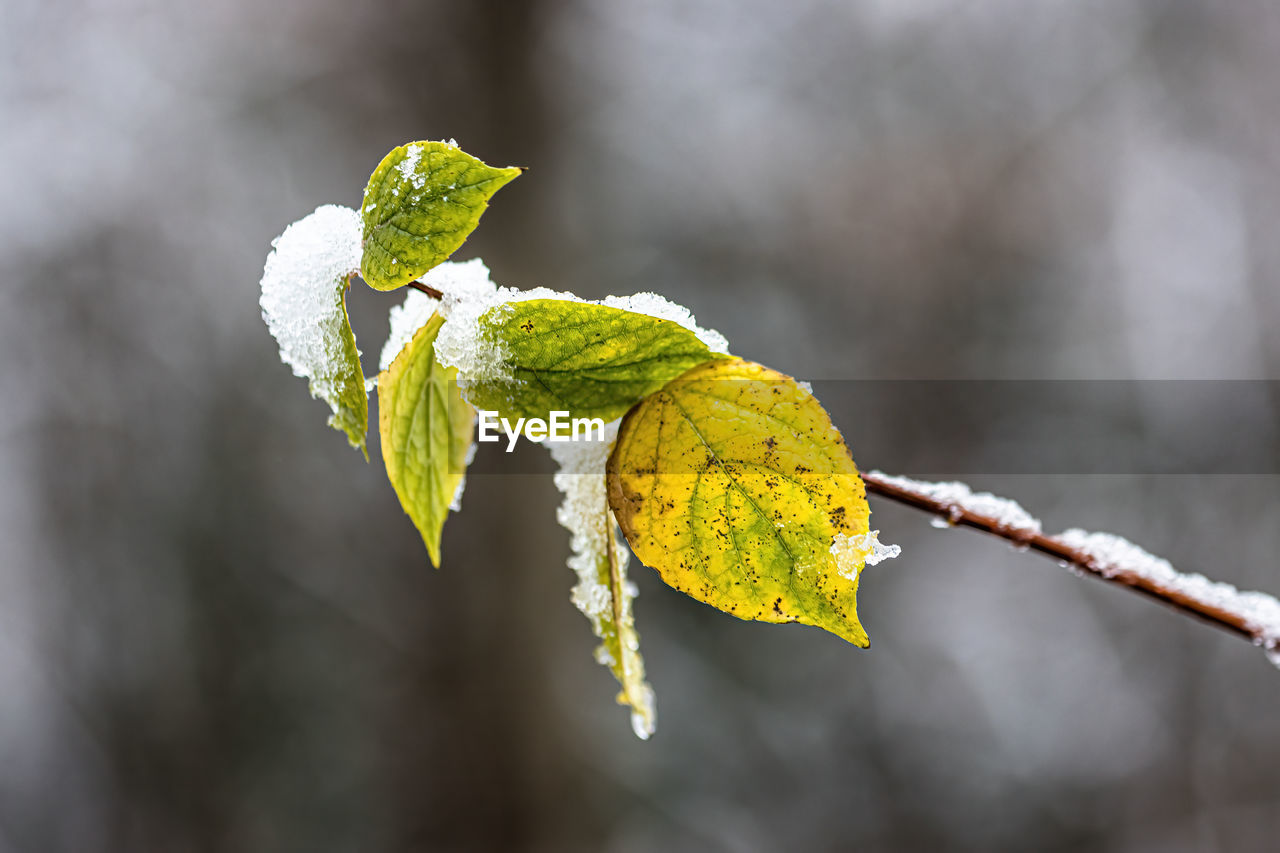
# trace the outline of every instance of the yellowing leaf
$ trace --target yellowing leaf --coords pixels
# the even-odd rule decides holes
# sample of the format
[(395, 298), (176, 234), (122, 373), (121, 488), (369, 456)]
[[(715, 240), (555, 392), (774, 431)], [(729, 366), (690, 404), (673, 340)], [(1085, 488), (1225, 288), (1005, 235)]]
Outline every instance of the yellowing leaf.
[(432, 315), (378, 379), (379, 424), (383, 457), (389, 479), (401, 503), (422, 536), (433, 565), (439, 568), (441, 534), (445, 518), (462, 484), (474, 430), (475, 412), (458, 394), (454, 370), (437, 364), (432, 346), (444, 320), (438, 315)]
[(374, 289), (392, 290), (411, 282), (440, 263), (457, 250), (475, 228), (492, 195), (521, 172), (518, 168), (493, 168), (446, 142), (413, 142), (392, 150), (371, 174), (362, 204), (363, 234), (362, 278)]
[(633, 732), (646, 740), (655, 730), (655, 706), (652, 688), (647, 684), (631, 607), (635, 588), (626, 578), (627, 550), (616, 538), (616, 525), (607, 503), (605, 465), (616, 429), (612, 424), (605, 441), (554, 442), (547, 445), (560, 467), (554, 483), (565, 495), (556, 517), (571, 532), (573, 553), (568, 562), (579, 578), (572, 592), (572, 602), (586, 615), (601, 642), (596, 651), (597, 662), (607, 665), (621, 686), (617, 701), (630, 707)]
[(843, 440), (816, 399), (791, 378), (754, 363), (731, 358), (704, 363), (675, 379), (627, 413), (608, 464), (609, 503), (638, 558), (659, 571), (665, 582), (701, 601), (744, 619), (771, 622), (798, 622), (823, 628), (860, 647), (870, 645), (856, 614), (857, 577), (874, 545), (864, 487)]
[(308, 379), (312, 395), (324, 399), (333, 411), (328, 424), (346, 433), (349, 443), (366, 454), (367, 394), (355, 338), (346, 312), (345, 297), (351, 276), (358, 270), (360, 251), (360, 219), (355, 210), (327, 204), (290, 226), (275, 241), (263, 268), (260, 303), (264, 319), (278, 344), (281, 358), (297, 375)]
[(478, 407), (495, 410), (505, 417), (546, 418), (550, 411), (569, 411), (573, 417), (615, 419), (648, 394), (691, 367), (717, 357), (693, 331), (673, 321), (604, 305), (553, 299), (517, 301), (493, 308), (480, 318), (479, 333), (484, 344), (502, 355), (503, 375), (470, 379), (466, 388), (467, 398)]

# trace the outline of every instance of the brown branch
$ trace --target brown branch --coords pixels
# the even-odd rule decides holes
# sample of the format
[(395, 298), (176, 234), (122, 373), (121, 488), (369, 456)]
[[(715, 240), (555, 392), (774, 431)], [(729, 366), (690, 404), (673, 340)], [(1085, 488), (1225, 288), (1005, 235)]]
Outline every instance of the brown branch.
[(417, 281), (412, 281), (407, 285), (435, 299), (440, 300), (444, 297), (442, 292), (430, 286)]
[(1279, 645), (1239, 613), (1223, 609), (1162, 585), (1156, 581), (1137, 573), (1111, 567), (1096, 558), (1053, 537), (1033, 530), (1004, 525), (998, 519), (974, 512), (957, 503), (940, 499), (909, 488), (904, 488), (878, 472), (863, 472), (862, 476), (868, 492), (943, 518), (953, 525), (973, 528), (1005, 540), (1020, 548), (1033, 550), (1099, 579), (1124, 586), (1186, 614), (1191, 615), (1259, 645), (1280, 650)]

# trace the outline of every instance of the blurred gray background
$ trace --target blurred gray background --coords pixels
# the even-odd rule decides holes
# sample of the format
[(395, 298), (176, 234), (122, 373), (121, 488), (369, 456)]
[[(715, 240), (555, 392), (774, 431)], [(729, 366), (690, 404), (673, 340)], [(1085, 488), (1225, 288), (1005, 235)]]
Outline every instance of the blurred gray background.
[[(975, 534), (933, 530), (919, 514), (873, 500), (874, 525), (905, 554), (864, 574), (859, 607), (875, 646), (863, 653), (816, 629), (743, 623), (683, 597), (637, 565), (641, 642), (659, 701), (659, 734), (648, 744), (634, 739), (583, 617), (569, 605), (568, 536), (553, 520), (557, 495), (547, 474), (500, 474), (512, 460), (487, 446), (445, 536), (445, 568), (434, 573), (377, 460), (365, 465), (280, 361), (258, 313), (258, 281), (271, 238), (321, 203), (357, 204), (367, 174), (389, 148), (412, 139), (452, 137), (487, 162), (530, 167), (500, 195), (460, 257), (483, 255), (499, 283), (569, 289), (589, 297), (654, 289), (686, 304), (744, 355), (815, 381), (864, 468), (922, 441), (970, 473), (1003, 452), (996, 438), (936, 423), (884, 423), (872, 394), (841, 394), (839, 379), (1280, 379), (1280, 7), (1264, 1), (1205, 4), (1148, 0), (958, 0), (309, 2), (0, 0), (0, 360), (0, 851), (1274, 850), (1280, 834), (1280, 674), (1244, 642)], [(1247, 587), (1280, 591), (1280, 477), (1063, 473), (967, 476), (972, 485), (1017, 496), (1053, 530), (1075, 525), (1120, 532), (1176, 563)], [(1264, 386), (1236, 429), (1205, 431), (1205, 445), (1276, 444), (1277, 400)], [(352, 315), (371, 369), (396, 296), (353, 290)], [(537, 448), (525, 448), (520, 471), (551, 470)], [(1059, 412), (1011, 414), (1035, 427)]]

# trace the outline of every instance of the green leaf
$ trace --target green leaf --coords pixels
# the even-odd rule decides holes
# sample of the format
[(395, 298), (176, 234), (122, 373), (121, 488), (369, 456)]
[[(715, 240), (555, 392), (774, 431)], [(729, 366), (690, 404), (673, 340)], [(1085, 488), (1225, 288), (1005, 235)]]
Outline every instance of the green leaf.
[(360, 218), (354, 209), (327, 204), (291, 226), (273, 242), (273, 249), (266, 261), (261, 282), (261, 307), (265, 322), (279, 346), (281, 359), (299, 376), (308, 379), (312, 395), (324, 399), (333, 411), (328, 423), (346, 434), (351, 445), (366, 454), (367, 396), (356, 341), (346, 311), (345, 298), (350, 279), (358, 269), (360, 253)]
[(336, 348), (337, 373), (331, 378), (337, 390), (335, 408), (328, 421), (329, 426), (344, 432), (351, 446), (361, 451), (367, 462), (368, 395), (360, 362), (360, 354), (346, 308), (345, 300), (350, 280), (344, 282), (340, 300), (342, 319), (337, 335)]
[(512, 302), (489, 310), (480, 318), (480, 343), (501, 354), (506, 374), (495, 378), (468, 378), (465, 388), (467, 398), (479, 408), (497, 410), (502, 417), (546, 418), (551, 411), (567, 411), (574, 417), (615, 420), (637, 402), (692, 366), (723, 356), (712, 352), (693, 332), (675, 322), (604, 305), (550, 299)]
[(445, 518), (463, 480), (474, 429), (475, 411), (459, 396), (454, 370), (437, 363), (432, 346), (444, 320), (434, 313), (378, 379), (379, 422), (382, 450), (388, 477), (401, 503), (422, 536), (433, 565), (439, 568), (441, 535)]
[(876, 551), (863, 484), (844, 442), (815, 398), (789, 377), (750, 362), (732, 358), (700, 365), (673, 381), (628, 412), (607, 466), (610, 504), (637, 557), (660, 573), (665, 582), (697, 599), (743, 619), (816, 625), (862, 647), (870, 644), (856, 614), (857, 579), (867, 557)]
[(560, 466), (554, 483), (565, 495), (556, 517), (572, 533), (573, 554), (568, 564), (578, 575), (571, 601), (585, 614), (601, 642), (596, 651), (596, 660), (608, 667), (620, 685), (617, 702), (630, 707), (633, 731), (641, 738), (648, 738), (655, 730), (655, 706), (653, 692), (646, 680), (632, 609), (635, 587), (627, 580), (627, 549), (617, 538), (617, 526), (609, 509), (606, 492), (605, 464), (612, 441), (552, 442), (547, 446)]
[(521, 172), (519, 168), (493, 168), (448, 143), (423, 141), (410, 143), (392, 150), (372, 173), (365, 191), (362, 213), (363, 221), (363, 254), (360, 274), (369, 285), (378, 290), (392, 290), (409, 283), (451, 256), (474, 230), (492, 195)]

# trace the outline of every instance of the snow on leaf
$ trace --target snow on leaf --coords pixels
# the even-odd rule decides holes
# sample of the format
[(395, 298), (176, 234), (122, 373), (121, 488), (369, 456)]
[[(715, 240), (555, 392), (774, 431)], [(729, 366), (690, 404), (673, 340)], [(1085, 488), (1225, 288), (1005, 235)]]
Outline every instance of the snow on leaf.
[(378, 377), (379, 426), (382, 450), (388, 477), (402, 505), (421, 534), (433, 565), (439, 568), (441, 533), (448, 511), (459, 503), (466, 468), (474, 448), (475, 411), (459, 396), (453, 370), (438, 364), (432, 346), (444, 319), (435, 314), (414, 333), (410, 341)]
[(677, 378), (633, 408), (622, 421), (617, 444), (607, 463), (609, 501), (628, 541), (641, 561), (659, 571), (666, 584), (742, 619), (816, 625), (862, 647), (870, 644), (856, 614), (857, 577), (865, 559), (875, 553), (867, 538), (869, 513), (863, 484), (846, 446), (819, 403), (791, 378), (740, 358), (706, 362)]
[(574, 417), (616, 419), (639, 400), (690, 368), (717, 357), (693, 332), (673, 321), (611, 306), (553, 299), (510, 302), (487, 310), (479, 319), (480, 344), (487, 352), (501, 356), (503, 371), (497, 379), (468, 376), (463, 393), (478, 408), (497, 410), (504, 417), (546, 418), (551, 411), (567, 411)]
[(878, 530), (852, 536), (842, 533), (835, 533), (830, 551), (836, 559), (837, 572), (848, 579), (855, 580), (864, 566), (874, 566), (885, 560), (898, 557), (901, 553), (901, 547), (897, 545), (885, 545), (878, 540)]
[(388, 153), (372, 174), (365, 190), (363, 206), (363, 254), (360, 266), (362, 277), (372, 288), (391, 291), (414, 280), (451, 256), (474, 230), (492, 195), (521, 173), (518, 168), (494, 168), (469, 155), (451, 143), (422, 141), (400, 146)]
[(350, 277), (358, 270), (360, 261), (360, 216), (355, 210), (335, 205), (325, 205), (287, 228), (273, 243), (262, 273), (260, 305), (265, 322), (279, 346), (281, 358), (297, 376), (308, 379), (312, 395), (326, 400), (333, 412), (328, 424), (346, 433), (350, 444), (367, 455), (365, 434), (367, 430), (367, 393), (355, 340), (346, 311), (345, 296)]
[(653, 691), (646, 681), (632, 610), (635, 587), (626, 579), (627, 549), (617, 540), (615, 522), (608, 506), (604, 468), (617, 433), (617, 422), (609, 424), (603, 440), (556, 441), (546, 443), (559, 468), (553, 481), (565, 497), (556, 514), (559, 523), (571, 532), (572, 553), (567, 564), (579, 577), (570, 599), (588, 618), (596, 636), (602, 639), (594, 657), (609, 668), (621, 686), (618, 703), (630, 706), (633, 732), (644, 740), (655, 732), (655, 707)]

